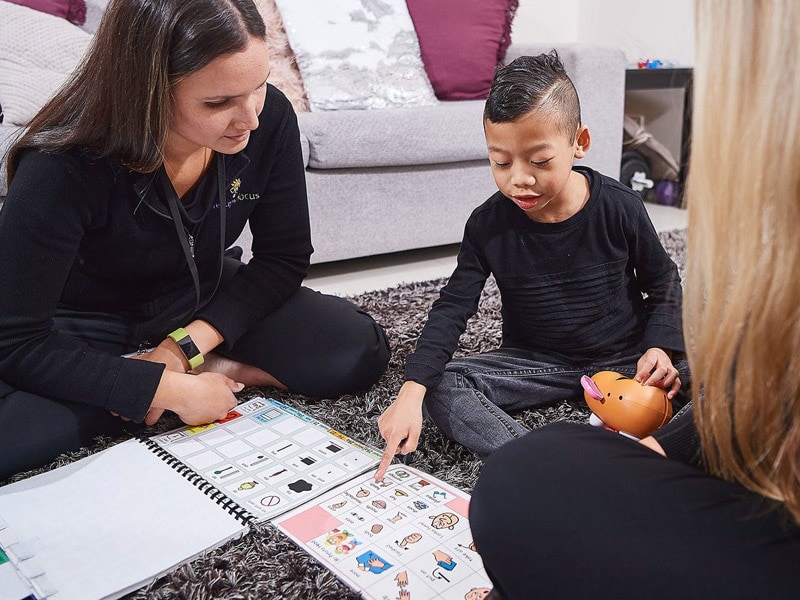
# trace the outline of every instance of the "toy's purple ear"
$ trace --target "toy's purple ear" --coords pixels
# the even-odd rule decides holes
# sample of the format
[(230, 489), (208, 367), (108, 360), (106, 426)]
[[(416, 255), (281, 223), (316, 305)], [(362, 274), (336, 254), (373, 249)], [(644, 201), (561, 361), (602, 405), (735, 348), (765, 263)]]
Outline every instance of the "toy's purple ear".
[(599, 401), (603, 401), (603, 394), (592, 379), (585, 375), (581, 377), (581, 384), (586, 393), (591, 397)]

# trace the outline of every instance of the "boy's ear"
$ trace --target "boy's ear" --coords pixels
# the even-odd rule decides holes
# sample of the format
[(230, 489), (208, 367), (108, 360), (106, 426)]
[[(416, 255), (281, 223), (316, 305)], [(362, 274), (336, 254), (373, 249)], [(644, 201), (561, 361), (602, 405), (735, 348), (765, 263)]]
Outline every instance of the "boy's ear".
[(584, 126), (579, 126), (576, 136), (576, 146), (574, 154), (574, 158), (583, 158), (586, 154), (591, 144), (591, 138), (588, 127)]

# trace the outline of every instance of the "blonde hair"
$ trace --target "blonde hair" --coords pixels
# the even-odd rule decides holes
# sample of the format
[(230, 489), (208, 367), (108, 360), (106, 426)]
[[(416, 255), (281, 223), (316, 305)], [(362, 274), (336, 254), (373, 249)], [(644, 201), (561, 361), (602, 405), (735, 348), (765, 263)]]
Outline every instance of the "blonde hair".
[(689, 214), (689, 243), (684, 318), (692, 376), (696, 421), (710, 471), (784, 504), (797, 523), (800, 519), (800, 142), (800, 4), (795, 0), (697, 0), (697, 34), (695, 79), (694, 126), (688, 190)]

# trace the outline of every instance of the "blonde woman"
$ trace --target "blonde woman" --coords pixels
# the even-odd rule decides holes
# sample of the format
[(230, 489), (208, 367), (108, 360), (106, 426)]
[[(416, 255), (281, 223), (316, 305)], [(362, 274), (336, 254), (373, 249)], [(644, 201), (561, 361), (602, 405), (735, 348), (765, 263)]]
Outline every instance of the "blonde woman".
[(504, 598), (800, 598), (800, 277), (800, 242), (800, 138), (800, 4), (795, 0), (697, 0), (697, 57), (695, 73), (695, 123), (689, 185), (690, 224), (684, 324), (694, 384), (692, 405), (642, 445), (598, 429), (570, 424), (553, 425), (503, 447), (488, 462), (476, 486), (470, 511), (475, 541), (498, 594)]

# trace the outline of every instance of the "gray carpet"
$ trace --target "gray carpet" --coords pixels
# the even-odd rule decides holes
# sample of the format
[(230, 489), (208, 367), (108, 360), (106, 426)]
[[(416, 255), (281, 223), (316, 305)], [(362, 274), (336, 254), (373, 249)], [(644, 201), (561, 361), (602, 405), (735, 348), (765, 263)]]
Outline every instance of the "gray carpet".
[[(234, 600), (275, 598), (288, 599), (353, 599), (361, 597), (352, 591), (268, 524), (254, 526), (249, 534), (183, 566), (146, 588), (128, 595), (127, 599), (219, 599)], [(343, 397), (334, 401), (316, 402), (295, 395), (248, 389), (240, 395), (243, 400), (264, 393), (293, 406), (359, 440), (381, 448), (383, 444), (376, 425), (377, 417), (393, 399), (401, 384), (404, 357), (410, 352), (425, 321), (427, 311), (446, 280), (442, 279), (401, 286), (358, 296), (352, 299), (367, 310), (386, 330), (392, 345), (393, 355), (387, 372), (373, 389), (363, 394)], [(415, 455), (412, 465), (467, 491), (472, 489), (482, 464), (472, 453), (444, 438), (428, 423), (424, 423), (425, 445)], [(496, 347), (500, 339), (500, 301), (496, 286), (490, 280), (482, 298), (479, 312), (470, 322), (461, 340), (460, 354), (471, 354)], [(518, 419), (532, 429), (554, 421), (587, 421), (588, 410), (578, 403), (568, 402), (520, 414)], [(683, 272), (685, 261), (685, 230), (661, 233), (662, 243)], [(44, 470), (75, 460), (111, 444), (114, 440), (100, 439), (94, 447), (64, 457)], [(180, 422), (168, 420), (160, 425), (159, 430), (180, 426)], [(32, 472), (18, 475), (15, 480), (36, 474)]]

